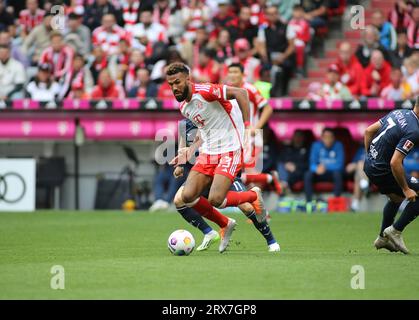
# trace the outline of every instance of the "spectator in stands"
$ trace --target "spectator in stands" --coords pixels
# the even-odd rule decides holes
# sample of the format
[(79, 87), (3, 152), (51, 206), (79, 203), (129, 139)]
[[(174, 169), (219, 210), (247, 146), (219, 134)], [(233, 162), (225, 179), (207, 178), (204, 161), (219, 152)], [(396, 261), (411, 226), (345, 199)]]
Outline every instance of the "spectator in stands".
[(167, 83), (166, 78), (165, 70), (167, 66), (174, 62), (180, 62), (185, 63), (185, 62), (180, 53), (180, 52), (175, 49), (169, 49), (166, 53), (165, 57), (161, 60), (154, 64), (151, 75), (151, 80), (157, 82), (155, 83), (159, 83), (163, 82), (163, 86), (166, 81)]
[(198, 64), (199, 54), (200, 50), (209, 46), (209, 34), (205, 27), (197, 29), (195, 39), (191, 41), (185, 40), (180, 43), (180, 51), (179, 49), (181, 55), (188, 65), (192, 67)]
[(230, 4), (230, 0), (218, 0), (218, 12), (214, 17), (212, 21), (215, 31), (216, 35), (218, 35), (220, 31), (226, 28), (229, 22), (236, 18)]
[(404, 76), (406, 80), (409, 84), (411, 88), (413, 96), (417, 96), (419, 93), (419, 53), (415, 53), (404, 61)]
[(266, 99), (270, 99), (271, 95), (272, 86), (271, 79), (270, 70), (270, 66), (268, 65), (263, 65), (260, 70), (259, 79), (259, 80), (254, 83), (255, 87), (258, 89), (262, 96)]
[(77, 53), (74, 57), (73, 62), (73, 68), (71, 74), (71, 87), (72, 89), (81, 87), (83, 92), (84, 93), (89, 94), (92, 90), (94, 86), (94, 82), (93, 77), (89, 69), (86, 65), (85, 59), (83, 55)]
[(417, 50), (419, 50), (419, 5), (417, 4), (412, 11), (412, 16), (409, 23), (407, 27), (407, 32), (408, 42), (409, 46), (416, 49)]
[(355, 54), (362, 67), (365, 68), (369, 65), (372, 52), (377, 49), (383, 52), (385, 59), (389, 60), (388, 54), (386, 49), (380, 45), (379, 40), (379, 33), (377, 29), (373, 26), (369, 24), (362, 33), (362, 43), (358, 47)]
[(398, 101), (412, 98), (412, 91), (410, 85), (403, 78), (402, 71), (398, 68), (393, 68), (390, 75), (391, 83), (383, 89), (380, 95), (383, 99)]
[(85, 100), (90, 98), (90, 96), (87, 92), (86, 93), (82, 84), (81, 84), (76, 83), (72, 85), (71, 90), (68, 96), (69, 99), (76, 100), (81, 99)]
[(73, 12), (69, 14), (68, 19), (68, 29), (65, 36), (64, 41), (68, 44), (72, 44), (73, 48), (76, 52), (81, 54), (86, 58), (91, 51), (92, 42), (91, 37), (91, 33), (90, 29), (82, 24), (83, 16), (82, 10), (84, 10), (82, 6), (81, 9), (77, 9)]
[(225, 29), (221, 29), (223, 30), (220, 30), (216, 39), (212, 42), (210, 46), (216, 51), (216, 58), (217, 62), (222, 63), (224, 63), (226, 59), (232, 58), (234, 55), (234, 51), (230, 41), (230, 36), (227, 30)]
[(273, 81), (272, 96), (277, 97), (287, 95), (289, 82), (290, 81), (295, 64), (295, 34), (292, 29), (280, 21), (277, 7), (271, 6), (266, 9), (266, 15), (268, 22), (268, 26), (265, 28), (260, 28), (259, 30), (257, 42), (257, 49), (261, 57), (263, 62), (268, 63), (272, 66), (272, 77)]
[(25, 68), (29, 66), (29, 60), (27, 56), (22, 52), (21, 48), (16, 42), (12, 41), (10, 33), (6, 31), (1, 31), (0, 34), (0, 45), (5, 45), (10, 47), (11, 53), (11, 57), (16, 60), (23, 64)]
[(122, 19), (124, 28), (127, 32), (131, 32), (135, 24), (136, 25), (139, 21), (140, 13), (144, 7), (144, 2), (146, 1), (134, 0), (126, 0), (122, 2)]
[(333, 130), (329, 128), (325, 128), (322, 133), (320, 141), (314, 142), (311, 148), (309, 162), (309, 169), (304, 176), (304, 188), (307, 201), (311, 201), (313, 193), (313, 182), (326, 181), (334, 182), (334, 188), (333, 192), (336, 197), (340, 196), (343, 190), (343, 177), (344, 161), (345, 157), (344, 150), (342, 143), (336, 140)]
[(93, 30), (92, 37), (92, 42), (93, 46), (101, 46), (104, 51), (107, 55), (113, 55), (118, 53), (118, 48), (120, 40), (125, 39), (130, 43), (130, 37), (128, 33), (121, 27), (116, 24), (115, 14), (104, 14), (102, 20), (102, 25)]
[(98, 84), (93, 88), (91, 95), (91, 99), (125, 99), (125, 93), (122, 87), (116, 84), (112, 78), (110, 73), (108, 69), (103, 69), (99, 74), (98, 80)]
[(352, 48), (350, 42), (342, 42), (339, 47), (339, 56), (336, 64), (338, 66), (340, 74), (340, 82), (348, 87), (353, 97), (357, 97), (361, 95), (361, 85), (363, 73), (363, 69), (361, 65), (358, 61), (354, 54), (352, 54)]
[(406, 31), (407, 30), (403, 29), (397, 33), (397, 45), (396, 49), (391, 51), (390, 54), (391, 62), (392, 66), (397, 68), (401, 68), (404, 60), (412, 55), (414, 51), (408, 44)]
[(232, 58), (225, 60), (224, 65), (222, 72), (223, 79), (225, 79), (225, 75), (227, 74), (228, 66), (233, 63), (239, 63), (244, 66), (244, 73), (246, 81), (247, 82), (253, 83), (258, 80), (260, 67), (261, 67), (261, 61), (258, 59), (252, 56), (251, 49), (249, 42), (245, 38), (241, 38), (236, 40), (234, 44), (234, 50), (236, 55)]
[(309, 151), (306, 139), (306, 136), (303, 131), (297, 129), (294, 133), (290, 145), (285, 146), (280, 152), (279, 157), (278, 168), (279, 176), (281, 180), (283, 186), (287, 189), (291, 188), (295, 183), (304, 179), (304, 175), (308, 168)]
[(220, 79), (220, 70), (221, 72), (220, 66), (217, 61), (214, 60), (215, 54), (215, 50), (205, 48), (200, 50), (198, 65), (194, 66), (192, 70), (192, 78), (194, 82), (201, 83), (209, 82), (212, 83), (219, 83)]
[(140, 68), (144, 68), (146, 67), (145, 60), (143, 53), (138, 49), (133, 49), (130, 55), (128, 66), (124, 73), (123, 80), (124, 88), (126, 92), (130, 92), (132, 88), (139, 85), (137, 77), (137, 73), (136, 71)]
[(302, 4), (300, 0), (289, 0), (285, 1), (279, 0), (271, 0), (269, 3), (272, 5), (277, 6), (279, 11), (280, 16), (283, 22), (285, 23), (291, 20), (292, 18), (293, 10), (294, 6)]
[(14, 18), (12, 14), (7, 10), (5, 1), (4, 0), (0, 0), (0, 31), (10, 31), (10, 28), (13, 26), (14, 22)]
[(304, 8), (300, 5), (296, 5), (293, 9), (293, 18), (288, 22), (288, 27), (292, 29), (296, 36), (295, 41), (295, 47), (297, 68), (296, 72), (303, 77), (304, 71), (306, 48), (311, 39), (310, 29), (310, 25), (304, 17)]
[(365, 147), (360, 147), (357, 151), (354, 157), (350, 163), (346, 165), (345, 171), (347, 175), (353, 177), (354, 183), (353, 196), (350, 207), (352, 211), (359, 211), (360, 207), (360, 202), (363, 196), (368, 190), (369, 186), (369, 182), (367, 177), (363, 169), (365, 160)]
[(405, 157), (404, 162), (404, 166), (406, 173), (407, 174), (418, 179), (419, 179), (419, 147), (416, 147)]
[(363, 96), (368, 97), (379, 97), (382, 91), (386, 86), (390, 84), (390, 78), (391, 68), (390, 64), (386, 61), (384, 59), (383, 53), (379, 50), (373, 50), (371, 57), (371, 61), (368, 67), (364, 71), (364, 73), (361, 88), (361, 92)]
[(398, 0), (397, 2), (396, 0), (394, 7), (389, 13), (388, 19), (390, 22), (395, 28), (398, 33), (401, 30), (406, 29), (410, 21), (410, 14), (414, 5), (414, 1), (408, 0)]
[(319, 101), (323, 99), (323, 95), (322, 97), (323, 91), (323, 87), (322, 83), (321, 83), (317, 81), (310, 83), (308, 89), (307, 99), (315, 101)]
[(19, 24), (21, 28), (21, 32), (20, 34), (22, 38), (25, 38), (30, 32), (34, 28), (42, 23), (44, 15), (45, 15), (45, 11), (39, 8), (38, 0), (26, 0), (26, 9), (22, 10), (19, 14)]
[(22, 52), (30, 57), (30, 61), (31, 61), (33, 65), (37, 65), (41, 54), (50, 44), (50, 35), (52, 31), (52, 16), (50, 13), (46, 13), (41, 24), (34, 28), (24, 40), (22, 47)]
[(387, 50), (395, 50), (397, 43), (397, 37), (395, 29), (391, 23), (385, 20), (383, 13), (379, 9), (373, 13), (372, 18), (372, 25), (376, 27), (379, 33), (379, 41), (382, 46)]
[(4, 44), (0, 46), (0, 100), (15, 98), (23, 98), (23, 87), (26, 80), (26, 76), (24, 66), (20, 62), (16, 60), (11, 57), (10, 45)]
[(102, 25), (103, 27), (103, 19), (105, 15), (113, 15), (115, 23), (117, 22), (120, 24), (122, 24), (121, 12), (114, 7), (108, 0), (96, 0), (91, 5), (86, 8), (86, 12), (84, 18), (84, 24), (92, 31), (98, 28)]
[(250, 20), (251, 24), (259, 27), (267, 23), (266, 19), (265, 12), (267, 5), (267, 0), (255, 0), (250, 6), (251, 13), (251, 17)]
[(340, 76), (340, 71), (338, 65), (334, 64), (331, 64), (328, 69), (327, 77), (327, 81), (322, 87), (322, 91), (321, 95), (323, 99), (328, 100), (348, 100), (352, 99), (351, 93), (346, 85), (342, 84), (339, 80)]
[(194, 40), (196, 35), (196, 31), (200, 28), (206, 27), (210, 20), (211, 13), (209, 7), (206, 5), (204, 0), (190, 0), (187, 6), (182, 7), (182, 15), (185, 32), (183, 36), (186, 40), (190, 41)]
[(328, 17), (327, 15), (328, 3), (329, 0), (306, 0), (301, 2), (305, 12), (304, 18), (309, 21), (311, 26), (315, 29), (326, 26), (327, 25)]
[(99, 72), (104, 69), (108, 68), (109, 62), (108, 58), (104, 50), (99, 46), (93, 48), (91, 59), (92, 57), (92, 60), (89, 65), (91, 66), (89, 68), (93, 77), (94, 83), (97, 83)]
[(57, 31), (53, 31), (50, 36), (51, 46), (45, 49), (42, 53), (40, 59), (40, 64), (49, 64), (52, 68), (52, 75), (55, 81), (59, 83), (61, 87), (61, 90), (59, 98), (62, 99), (68, 91), (70, 87), (70, 83), (72, 74), (74, 51), (71, 47), (65, 44), (63, 40), (63, 35)]
[(148, 68), (142, 67), (144, 68), (139, 68), (137, 71), (137, 78), (139, 81), (139, 85), (136, 87), (132, 88), (130, 92), (128, 94), (129, 97), (136, 98), (144, 99), (145, 98), (155, 98), (157, 95), (158, 90), (157, 86), (154, 82), (150, 80), (150, 71)]
[(140, 22), (133, 27), (132, 32), (134, 39), (133, 43), (133, 47), (141, 49), (147, 57), (152, 55), (153, 45), (158, 42), (162, 42), (167, 43), (168, 41), (167, 35), (167, 31), (164, 26), (157, 22), (153, 22), (153, 11), (150, 9), (146, 9), (141, 12), (140, 17)]
[(48, 64), (42, 64), (38, 66), (38, 72), (34, 80), (30, 82), (26, 87), (26, 96), (31, 99), (37, 101), (44, 102), (48, 102), (53, 101), (58, 98), (60, 91), (60, 87), (58, 83), (53, 80), (52, 73), (52, 67)]
[(240, 10), (238, 16), (227, 24), (227, 29), (229, 32), (232, 43), (233, 43), (238, 39), (242, 38), (246, 38), (249, 43), (253, 45), (255, 39), (258, 35), (258, 27), (252, 24), (250, 20), (251, 18), (251, 9), (247, 6), (243, 6)]
[(170, 1), (168, 0), (158, 0), (154, 6), (153, 17), (153, 21), (162, 25), (167, 29), (169, 28), (170, 24), (170, 17), (173, 13), (173, 12), (170, 6)]

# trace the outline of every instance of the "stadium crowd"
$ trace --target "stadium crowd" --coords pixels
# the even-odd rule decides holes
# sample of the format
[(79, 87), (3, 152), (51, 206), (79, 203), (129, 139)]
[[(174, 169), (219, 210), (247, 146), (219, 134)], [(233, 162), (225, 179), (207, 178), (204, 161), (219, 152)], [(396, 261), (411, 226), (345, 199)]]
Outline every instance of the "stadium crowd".
[[(262, 0), (154, 0), (75, 0), (71, 1), (53, 0), (42, 1), (42, 5), (36, 0), (27, 0), (25, 9), (19, 11), (4, 0), (0, 0), (0, 74), (0, 99), (26, 97), (43, 101), (66, 98), (103, 98), (142, 97), (172, 98), (170, 90), (164, 80), (164, 67), (173, 61), (185, 61), (190, 67), (195, 82), (217, 82), (225, 80), (226, 68), (231, 62), (241, 62), (245, 67), (246, 80), (257, 85), (267, 98), (288, 95), (289, 82), (294, 74), (303, 75), (306, 56), (316, 29), (326, 26), (329, 11), (342, 5), (340, 0), (292, 0), (288, 1)], [(362, 42), (354, 53), (349, 43), (343, 41), (339, 50), (339, 59), (328, 68), (326, 84), (314, 83), (310, 86), (309, 98), (316, 100), (326, 98), (349, 99), (363, 97), (380, 97), (399, 100), (413, 97), (419, 93), (419, 66), (418, 41), (419, 6), (411, 1), (397, 1), (394, 9), (386, 16), (380, 11), (373, 12), (372, 23), (364, 29)], [(63, 14), (58, 20), (54, 9), (54, 5), (61, 5)]]

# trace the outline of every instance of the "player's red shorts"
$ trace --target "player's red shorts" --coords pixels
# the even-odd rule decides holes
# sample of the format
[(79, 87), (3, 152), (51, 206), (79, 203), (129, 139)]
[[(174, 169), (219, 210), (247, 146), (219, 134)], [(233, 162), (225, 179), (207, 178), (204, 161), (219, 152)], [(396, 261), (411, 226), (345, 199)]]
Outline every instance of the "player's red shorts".
[(216, 174), (224, 175), (233, 181), (241, 169), (242, 167), (242, 153), (240, 149), (239, 150), (217, 155), (200, 154), (196, 160), (196, 164), (190, 169), (212, 177)]

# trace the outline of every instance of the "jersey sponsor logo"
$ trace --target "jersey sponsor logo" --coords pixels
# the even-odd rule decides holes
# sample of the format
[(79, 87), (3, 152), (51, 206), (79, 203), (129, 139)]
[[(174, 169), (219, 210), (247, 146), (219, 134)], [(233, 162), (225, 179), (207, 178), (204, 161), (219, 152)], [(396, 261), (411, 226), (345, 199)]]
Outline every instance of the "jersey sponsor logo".
[(405, 144), (403, 146), (403, 150), (407, 151), (408, 152), (414, 147), (414, 143), (412, 141), (408, 140), (406, 140)]

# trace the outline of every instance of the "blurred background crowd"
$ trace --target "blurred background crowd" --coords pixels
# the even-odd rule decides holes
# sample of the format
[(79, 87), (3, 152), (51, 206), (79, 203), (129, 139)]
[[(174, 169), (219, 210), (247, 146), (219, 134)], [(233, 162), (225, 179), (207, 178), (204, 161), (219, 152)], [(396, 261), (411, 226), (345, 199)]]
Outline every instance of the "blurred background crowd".
[[(195, 0), (76, 0), (14, 1), (0, 0), (0, 99), (28, 97), (40, 101), (68, 98), (95, 98), (154, 97), (171, 100), (171, 93), (164, 79), (164, 67), (175, 61), (185, 61), (191, 68), (194, 82), (223, 82), (227, 66), (234, 61), (244, 64), (246, 80), (256, 85), (265, 97), (279, 97), (289, 95), (290, 79), (307, 77), (307, 56), (315, 51), (311, 46), (327, 29), (329, 19), (349, 3), (341, 0)], [(362, 38), (356, 49), (351, 42), (341, 41), (337, 58), (327, 65), (326, 80), (310, 82), (304, 94), (311, 99), (347, 99), (363, 97), (382, 97), (399, 100), (413, 97), (419, 93), (419, 43), (418, 38), (419, 8), (417, 3), (408, 0), (396, 2), (390, 12), (372, 11), (371, 21), (362, 32)]]

